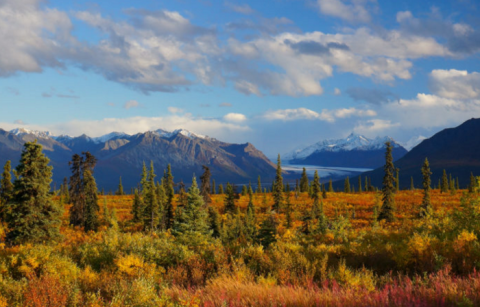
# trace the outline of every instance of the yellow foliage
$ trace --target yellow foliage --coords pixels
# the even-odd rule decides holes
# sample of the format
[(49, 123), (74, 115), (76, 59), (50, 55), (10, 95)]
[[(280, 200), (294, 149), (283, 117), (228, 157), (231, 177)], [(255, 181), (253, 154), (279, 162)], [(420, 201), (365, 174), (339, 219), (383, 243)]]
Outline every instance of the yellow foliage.
[(144, 269), (145, 265), (143, 259), (136, 255), (128, 255), (126, 256), (122, 256), (119, 258), (115, 260), (115, 263), (119, 272), (126, 275), (131, 277), (136, 276)]

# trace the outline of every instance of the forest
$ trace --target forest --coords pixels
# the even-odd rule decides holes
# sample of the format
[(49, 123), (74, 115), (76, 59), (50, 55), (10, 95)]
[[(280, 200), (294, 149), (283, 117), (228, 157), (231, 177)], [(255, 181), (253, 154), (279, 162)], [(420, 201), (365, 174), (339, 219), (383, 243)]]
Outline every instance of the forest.
[(152, 164), (145, 163), (138, 187), (126, 193), (120, 179), (116, 193), (100, 192), (95, 181), (95, 157), (88, 152), (73, 156), (70, 164), (71, 174), (57, 190), (51, 188), (52, 168), (37, 142), (27, 142), (15, 171), (8, 161), (1, 175), (0, 196), (0, 306), (305, 306), (480, 306), (480, 232), (479, 179), (471, 175), (468, 189), (459, 189), (458, 181), (445, 173), (436, 187), (432, 188), (428, 158), (418, 172), (422, 174), (422, 189), (399, 190), (390, 144), (386, 145), (383, 187), (372, 187), (367, 177), (353, 183), (346, 178), (343, 191), (334, 191), (331, 182), (322, 182), (317, 173), (311, 181), (305, 173), (294, 183), (283, 182), (280, 156), (273, 186), (262, 187), (260, 178), (253, 184), (238, 187), (231, 184), (216, 184), (207, 166), (197, 179), (193, 173), (191, 186), (176, 181), (169, 165), (163, 170), (155, 170)]

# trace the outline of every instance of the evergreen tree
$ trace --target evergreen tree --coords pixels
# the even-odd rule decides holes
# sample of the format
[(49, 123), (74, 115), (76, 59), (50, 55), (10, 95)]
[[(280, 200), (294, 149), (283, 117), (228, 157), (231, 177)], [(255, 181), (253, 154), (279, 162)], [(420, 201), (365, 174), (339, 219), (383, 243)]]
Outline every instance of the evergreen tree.
[(224, 195), (224, 189), (222, 184), (219, 184), (219, 190), (218, 194), (222, 195), (223, 193)]
[(192, 179), (192, 184), (188, 191), (188, 199), (186, 207), (182, 211), (182, 219), (180, 220), (175, 219), (174, 228), (173, 234), (177, 235), (188, 235), (193, 238), (199, 235), (208, 235), (212, 233), (209, 229), (208, 218), (208, 214), (204, 206), (205, 204), (199, 190), (196, 180), (195, 175)]
[(253, 203), (253, 195), (250, 195), (249, 200), (248, 206), (247, 207), (247, 211), (245, 217), (245, 233), (248, 239), (253, 240), (256, 236), (256, 220), (255, 207)]
[(449, 187), (447, 174), (445, 169), (444, 168), (441, 183), (441, 193), (446, 193), (448, 191)]
[(317, 217), (317, 223), (315, 231), (315, 233), (320, 234), (325, 234), (327, 230), (328, 224), (328, 219), (325, 214), (324, 212), (323, 205), (323, 200), (320, 205), (320, 209), (318, 214)]
[(394, 184), (395, 180), (394, 175), (395, 168), (393, 163), (392, 152), (392, 147), (390, 142), (386, 142), (386, 152), (385, 159), (386, 163), (384, 167), (384, 174), (382, 191), (383, 197), (383, 202), (381, 210), (377, 220), (385, 220), (388, 222), (395, 220), (395, 202), (394, 195), (396, 190)]
[(361, 176), (359, 176), (358, 179), (358, 192), (360, 193), (364, 192), (362, 190), (362, 183)]
[(66, 177), (64, 177), (63, 182), (61, 194), (63, 199), (63, 203), (65, 204), (69, 204), (70, 202), (70, 198), (69, 191), (68, 182)]
[(326, 184), (322, 184), (322, 198), (325, 199), (327, 198), (327, 193), (325, 185)]
[(166, 229), (166, 221), (165, 206), (167, 202), (163, 181), (165, 180), (162, 177), (161, 182), (161, 183), (157, 182), (156, 186), (156, 190), (158, 206), (159, 226), (162, 230)]
[(143, 197), (147, 194), (148, 186), (148, 179), (147, 168), (145, 164), (145, 162), (143, 162), (140, 185), (141, 185), (141, 196)]
[(209, 205), (208, 210), (208, 223), (209, 229), (212, 234), (213, 238), (219, 238), (221, 235), (221, 219), (220, 215), (215, 207)]
[(351, 191), (349, 179), (348, 175), (345, 179), (344, 184), (344, 192), (346, 193), (350, 193)]
[(258, 193), (262, 193), (261, 177), (259, 176), (258, 175), (257, 188), (256, 192)]
[(165, 229), (169, 229), (173, 226), (174, 218), (174, 209), (173, 205), (174, 195), (174, 178), (172, 174), (171, 166), (172, 165), (168, 164), (166, 173), (164, 175), (164, 181), (163, 181), (166, 198), (166, 201), (164, 207), (164, 219)]
[(264, 248), (268, 248), (272, 243), (276, 242), (277, 226), (275, 219), (275, 218), (272, 212), (268, 212), (266, 218), (262, 223), (259, 230), (258, 237), (259, 242), (263, 245)]
[(14, 244), (21, 244), (29, 242), (36, 243), (57, 239), (60, 235), (59, 230), (61, 223), (61, 219), (62, 211), (60, 207), (56, 206), (49, 195), (52, 172), (52, 167), (48, 165), (50, 160), (42, 153), (42, 146), (35, 141), (33, 142), (25, 142), (19, 164), (16, 168), (16, 178), (13, 185), (13, 192), (8, 204), (8, 210), (6, 220), (9, 231), (6, 240)]
[(365, 190), (366, 192), (370, 191), (368, 182), (368, 178), (369, 177), (365, 176), (365, 181), (364, 179), (365, 185)]
[(273, 207), (275, 210), (279, 210), (282, 208), (284, 200), (284, 189), (282, 173), (281, 162), (280, 155), (278, 155), (277, 162), (277, 167), (275, 181), (272, 187), (272, 196), (274, 200), (274, 204)]
[(185, 185), (183, 182), (183, 180), (181, 180), (181, 182), (179, 184), (179, 190), (178, 195), (179, 193), (178, 203), (177, 207), (185, 207), (187, 204), (188, 199), (185, 187)]
[(124, 191), (122, 183), (122, 179), (120, 176), (119, 180), (118, 191), (117, 189), (116, 195), (120, 195), (120, 196), (124, 195)]
[(253, 196), (253, 191), (252, 187), (251, 182), (249, 182), (248, 191), (247, 191), (250, 198), (254, 197)]
[(473, 173), (471, 173), (470, 178), (470, 183), (468, 188), (469, 192), (469, 193), (473, 193), (476, 189), (477, 182), (476, 181), (475, 176), (474, 178)]
[(202, 195), (204, 202), (207, 204), (211, 203), (210, 190), (210, 183), (211, 173), (209, 167), (208, 167), (204, 165), (202, 167), (204, 171), (204, 172), (200, 177), (201, 182), (200, 195)]
[(396, 172), (396, 181), (395, 179), (396, 187), (396, 192), (400, 191), (399, 176), (399, 170), (397, 167)]
[(457, 176), (456, 181), (456, 190), (459, 190), (460, 189), (459, 180)]
[(99, 225), (99, 221), (98, 217), (100, 208), (98, 207), (97, 188), (95, 180), (93, 176), (92, 169), (86, 169), (83, 175), (83, 183), (85, 199), (85, 208), (84, 225), (84, 229), (86, 232), (91, 231), (96, 231)]
[(212, 183), (211, 190), (212, 188), (211, 194), (213, 195), (217, 194), (216, 191), (216, 183), (214, 178), (212, 181)]
[(316, 171), (315, 169), (314, 177), (312, 183), (312, 191), (311, 196), (314, 202), (314, 206), (319, 203), (321, 188), (319, 180), (320, 180), (317, 169)]
[(135, 189), (134, 194), (134, 199), (131, 213), (133, 217), (132, 216), (132, 221), (137, 222), (141, 221), (143, 213), (143, 208), (141, 200), (139, 194), (138, 189)]
[(235, 193), (233, 187), (230, 183), (227, 183), (226, 192), (226, 196), (224, 202), (224, 209), (225, 213), (229, 213), (233, 214), (236, 212), (236, 208), (234, 200), (235, 200)]
[(431, 182), (430, 175), (432, 174), (430, 170), (428, 159), (426, 158), (422, 167), (423, 185), (424, 194), (421, 207), (420, 210), (420, 217), (424, 217), (431, 214), (432, 212), (432, 207), (430, 198)]
[(7, 205), (13, 196), (13, 189), (14, 187), (11, 181), (12, 180), (11, 175), (11, 162), (9, 159), (4, 166), (4, 167), (0, 183), (0, 218), (3, 223), (6, 218), (8, 210), (8, 206)]
[(70, 178), (69, 194), (72, 205), (70, 208), (70, 224), (77, 226), (84, 226), (86, 231), (92, 230), (96, 230), (98, 223), (98, 216), (99, 206), (93, 201), (96, 201), (98, 190), (93, 175), (93, 171), (96, 164), (97, 160), (93, 155), (88, 152), (83, 152), (81, 157), (79, 154), (72, 155), (72, 161), (68, 162), (71, 167), (72, 175)]
[(147, 193), (144, 197), (144, 210), (143, 215), (144, 225), (144, 229), (148, 229), (153, 232), (159, 224), (160, 219), (158, 214), (159, 208), (158, 203), (155, 183), (155, 179), (156, 175), (155, 176), (153, 161), (151, 161), (150, 168), (148, 175)]
[(308, 177), (306, 172), (306, 168), (304, 166), (300, 182), (300, 191), (303, 192), (308, 192), (309, 188), (309, 182)]
[(293, 224), (292, 217), (292, 206), (290, 200), (291, 193), (289, 192), (287, 193), (285, 209), (286, 221), (286, 228), (289, 229), (292, 227), (292, 222)]
[(411, 184), (410, 189), (411, 191), (415, 190), (413, 176), (411, 178)]
[(242, 196), (246, 196), (248, 192), (247, 187), (248, 186), (244, 185), (242, 186), (242, 190), (241, 194)]
[(329, 187), (328, 192), (334, 192), (332, 179), (330, 179), (329, 182)]

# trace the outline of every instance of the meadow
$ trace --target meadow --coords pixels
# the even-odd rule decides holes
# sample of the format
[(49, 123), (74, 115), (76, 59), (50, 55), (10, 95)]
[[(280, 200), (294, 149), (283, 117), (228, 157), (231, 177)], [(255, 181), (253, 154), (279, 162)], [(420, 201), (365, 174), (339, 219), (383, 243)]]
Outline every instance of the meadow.
[[(97, 232), (84, 232), (82, 228), (69, 225), (68, 214), (69, 204), (63, 204), (64, 214), (61, 230), (62, 238), (56, 242), (0, 247), (0, 306), (365, 306), (480, 306), (480, 247), (478, 239), (480, 232), (480, 213), (476, 194), (463, 190), (445, 193), (435, 190), (430, 191), (434, 213), (426, 218), (417, 217), (424, 190), (396, 192), (396, 221), (389, 223), (375, 221), (375, 214), (381, 203), (381, 194), (377, 192), (350, 193), (329, 192), (322, 201), (328, 224), (324, 232), (305, 232), (305, 217), (312, 209), (313, 202), (307, 193), (288, 193), (290, 218), (285, 207), (271, 212), (273, 201), (271, 193), (254, 193), (252, 199), (255, 209), (255, 229), (260, 232), (264, 220), (273, 217), (276, 227), (274, 241), (267, 247), (247, 238), (243, 224), (250, 196), (240, 194), (234, 203), (238, 208), (236, 214), (224, 213), (224, 195), (211, 195), (212, 202), (208, 205), (220, 211), (221, 233), (217, 238), (202, 236), (187, 239), (172, 235), (170, 231), (143, 231), (142, 224), (132, 222), (133, 195), (113, 196), (99, 196), (101, 226)], [(55, 195), (54, 199), (60, 206), (61, 198)], [(179, 196), (175, 195), (175, 206), (179, 204)]]

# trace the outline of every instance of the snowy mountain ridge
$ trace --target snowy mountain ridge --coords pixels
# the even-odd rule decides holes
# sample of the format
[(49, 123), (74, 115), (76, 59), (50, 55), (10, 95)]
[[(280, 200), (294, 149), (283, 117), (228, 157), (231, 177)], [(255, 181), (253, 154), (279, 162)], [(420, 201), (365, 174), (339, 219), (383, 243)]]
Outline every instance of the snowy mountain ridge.
[(354, 150), (361, 151), (379, 150), (385, 148), (385, 142), (390, 141), (392, 144), (393, 148), (402, 147), (402, 146), (392, 138), (387, 136), (383, 137), (377, 137), (374, 139), (370, 139), (362, 135), (352, 133), (344, 139), (336, 139), (324, 140), (304, 148), (295, 150), (287, 154), (283, 158), (283, 160), (303, 159), (316, 152), (331, 152), (354, 151)]

